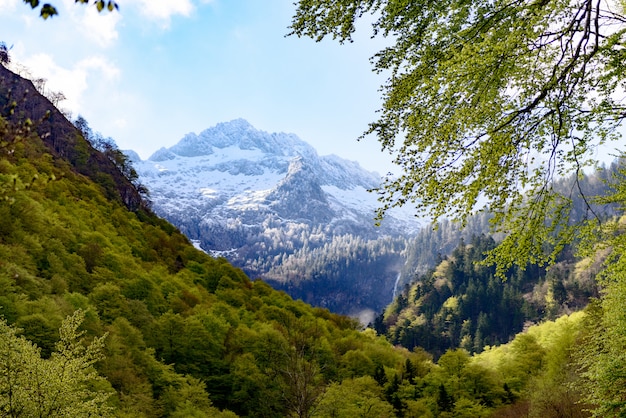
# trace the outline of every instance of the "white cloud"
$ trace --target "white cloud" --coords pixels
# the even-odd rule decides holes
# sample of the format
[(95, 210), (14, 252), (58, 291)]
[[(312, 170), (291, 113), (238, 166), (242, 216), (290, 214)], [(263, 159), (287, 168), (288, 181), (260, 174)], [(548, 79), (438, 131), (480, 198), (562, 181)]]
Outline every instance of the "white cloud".
[[(142, 15), (149, 19), (159, 21), (167, 26), (171, 17), (175, 15), (180, 15), (186, 17), (190, 16), (194, 10), (194, 6), (191, 0), (129, 0), (125, 3), (131, 3), (136, 5)], [(124, 5), (120, 4), (120, 8)]]
[(99, 82), (110, 83), (119, 78), (120, 74), (120, 70), (112, 64), (102, 57), (96, 56), (88, 57), (80, 61), (72, 68), (64, 68), (55, 63), (54, 59), (49, 54), (36, 54), (22, 61), (29, 69), (33, 77), (46, 79), (45, 89), (50, 92), (62, 92), (67, 99), (61, 103), (62, 107), (74, 112), (79, 112), (82, 107), (82, 98), (84, 94), (89, 87), (89, 82), (95, 79)]
[(103, 47), (107, 47), (114, 43), (118, 38), (117, 26), (123, 16), (118, 12), (112, 12), (104, 11), (99, 13), (96, 8), (90, 3), (87, 5), (77, 5), (74, 0), (63, 0), (64, 13), (67, 13), (72, 21), (73, 26), (77, 29), (79, 36), (83, 36)]
[(98, 56), (94, 56), (86, 58), (80, 61), (78, 65), (79, 68), (83, 68), (88, 70), (93, 69), (99, 70), (102, 74), (107, 80), (112, 80), (117, 79), (120, 75), (120, 70), (116, 66), (109, 62), (105, 58)]
[(18, 2), (23, 3), (21, 1), (17, 0), (0, 0), (0, 14), (8, 14), (14, 11)]

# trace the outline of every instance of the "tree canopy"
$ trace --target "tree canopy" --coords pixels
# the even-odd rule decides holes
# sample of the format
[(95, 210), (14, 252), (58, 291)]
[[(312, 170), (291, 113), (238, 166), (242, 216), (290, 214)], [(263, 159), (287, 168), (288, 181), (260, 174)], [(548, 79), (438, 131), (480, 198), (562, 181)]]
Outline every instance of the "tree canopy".
[(106, 417), (111, 416), (111, 407), (106, 404), (113, 391), (92, 389), (95, 383), (105, 381), (92, 367), (101, 357), (105, 336), (94, 339), (88, 346), (82, 345), (81, 338), (86, 332), (78, 330), (86, 316), (80, 309), (64, 320), (59, 331), (60, 339), (55, 345), (56, 349), (49, 358), (45, 359), (40, 356), (40, 349), (22, 336), (19, 336), (15, 328), (8, 325), (4, 319), (0, 319), (0, 408), (2, 416), (15, 417), (29, 416), (36, 417), (86, 417), (95, 416)]
[[(381, 201), (380, 218), (392, 207), (413, 203), (419, 213), (438, 219), (447, 215), (465, 222), (468, 215), (485, 206), (495, 214), (494, 222), (508, 235), (501, 248), (516, 256), (502, 259), (504, 269), (519, 259), (549, 261), (551, 253), (544, 250), (547, 242), (557, 251), (576, 231), (566, 222), (571, 199), (555, 192), (550, 183), (556, 177), (581, 170), (593, 162), (591, 157), (597, 145), (618, 137), (617, 128), (626, 115), (623, 101), (626, 23), (622, 5), (609, 0), (472, 0), (415, 1), (397, 0), (355, 0), (336, 2), (321, 0), (300, 0), (292, 22), (291, 35), (311, 37), (318, 41), (328, 36), (341, 42), (351, 41), (358, 20), (369, 14), (373, 17), (373, 36), (385, 36), (393, 42), (371, 58), (374, 70), (389, 76), (382, 87), (383, 103), (378, 119), (371, 123), (363, 135), (376, 134), (383, 149), (393, 154), (402, 173), (396, 177), (387, 177), (378, 191)], [(570, 193), (579, 192), (574, 182)]]

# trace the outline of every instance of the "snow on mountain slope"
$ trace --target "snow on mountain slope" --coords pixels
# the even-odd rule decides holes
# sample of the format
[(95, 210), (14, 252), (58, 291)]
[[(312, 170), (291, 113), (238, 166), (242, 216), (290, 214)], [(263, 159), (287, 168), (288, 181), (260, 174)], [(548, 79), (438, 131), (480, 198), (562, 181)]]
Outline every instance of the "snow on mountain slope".
[(242, 150), (237, 147), (231, 146), (209, 155), (185, 156), (178, 155), (170, 159), (157, 161), (151, 160), (135, 163), (136, 168), (143, 183), (148, 186), (156, 210), (163, 213), (178, 212), (222, 205), (236, 209), (244, 202), (251, 205), (256, 200), (251, 192), (262, 192), (270, 189), (284, 177), (286, 167), (263, 159), (263, 154), (258, 150)]
[[(380, 178), (376, 173), (366, 171), (355, 162), (345, 160), (333, 155), (320, 157), (312, 147), (292, 134), (277, 133), (270, 134), (257, 130), (244, 120), (240, 119), (221, 124), (197, 134), (189, 133), (178, 143), (168, 149), (161, 148), (146, 161), (134, 161), (141, 180), (150, 190), (155, 210), (164, 217), (192, 215), (207, 217), (235, 217), (237, 211), (272, 211), (272, 207), (280, 209), (280, 218), (305, 220), (308, 216), (299, 209), (298, 201), (284, 201), (289, 191), (293, 194), (298, 190), (300, 199), (310, 198), (320, 203), (308, 214), (313, 222), (316, 217), (329, 221), (329, 216), (339, 219), (348, 219), (365, 224), (373, 224), (374, 212), (378, 204), (376, 196), (366, 191), (378, 185)], [(302, 190), (306, 185), (310, 186), (313, 181), (319, 186), (325, 198), (321, 201), (323, 195), (311, 195), (313, 189)], [(403, 222), (416, 228), (420, 225), (404, 215)], [(301, 172), (301, 178), (286, 184), (289, 175), (293, 177)]]
[[(276, 268), (284, 259), (300, 265), (293, 257), (307, 258), (306, 251), (320, 251), (339, 236), (359, 236), (361, 247), (384, 236), (399, 236), (418, 229), (422, 224), (407, 213), (396, 213), (386, 218), (381, 229), (375, 226), (375, 209), (379, 206), (375, 195), (366, 191), (379, 185), (380, 179), (378, 174), (364, 170), (358, 163), (335, 156), (319, 156), (314, 148), (293, 134), (263, 132), (256, 129), (242, 118), (229, 122), (221, 123), (198, 134), (189, 133), (172, 147), (159, 149), (147, 160), (133, 162), (142, 183), (148, 187), (155, 212), (169, 220), (205, 251), (224, 256), (253, 276), (261, 276)], [(321, 272), (295, 273), (306, 281), (310, 277), (322, 277)], [(384, 270), (394, 281), (399, 268)], [(332, 248), (339, 258), (344, 250), (336, 246)], [(365, 309), (379, 309), (377, 305), (361, 307)], [(381, 287), (388, 281), (380, 279)]]

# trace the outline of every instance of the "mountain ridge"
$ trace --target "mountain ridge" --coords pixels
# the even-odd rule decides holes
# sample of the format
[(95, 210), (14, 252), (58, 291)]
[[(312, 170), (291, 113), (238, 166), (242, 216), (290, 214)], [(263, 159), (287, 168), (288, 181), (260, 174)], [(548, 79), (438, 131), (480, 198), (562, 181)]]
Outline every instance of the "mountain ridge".
[(108, 196), (121, 200), (128, 209), (133, 210), (145, 209), (145, 202), (136, 188), (123, 174), (114, 163), (102, 153), (97, 151), (79, 135), (75, 127), (49, 100), (39, 93), (31, 81), (23, 78), (0, 65), (0, 112), (9, 122), (33, 125), (32, 129), (36, 131), (52, 156), (66, 159), (72, 164), (73, 170), (92, 179), (106, 189)]

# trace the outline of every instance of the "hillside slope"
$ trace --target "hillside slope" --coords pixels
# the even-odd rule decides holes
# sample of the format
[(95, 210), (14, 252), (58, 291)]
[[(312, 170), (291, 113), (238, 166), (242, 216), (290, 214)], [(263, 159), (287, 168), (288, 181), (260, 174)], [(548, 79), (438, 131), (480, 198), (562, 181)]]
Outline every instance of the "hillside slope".
[[(253, 281), (223, 258), (215, 259), (196, 249), (175, 227), (151, 213), (141, 202), (123, 196), (136, 196), (131, 183), (61, 119), (49, 125), (29, 113), (30, 99), (12, 106), (8, 93), (29, 88), (29, 82), (12, 76), (11, 85), (0, 79), (1, 112), (11, 118), (0, 117), (0, 334), (0, 408), (15, 417), (21, 413), (20, 404), (33, 400), (11, 398), (11, 385), (20, 377), (16, 370), (35, 370), (30, 376), (38, 381), (38, 400), (60, 397), (48, 383), (60, 376), (50, 375), (50, 369), (32, 369), (38, 364), (51, 365), (67, 347), (58, 345), (61, 320), (79, 309), (86, 314), (81, 329), (86, 340), (104, 337), (103, 357), (86, 370), (93, 379), (70, 387), (75, 399), (85, 403), (93, 402), (93, 393), (109, 393), (108, 408), (115, 417), (276, 417), (431, 416), (486, 417), (498, 408), (527, 409), (528, 386), (539, 381), (573, 345), (574, 332), (558, 333), (571, 337), (551, 353), (549, 345), (539, 351), (525, 336), (512, 346), (504, 365), (474, 360), (463, 350), (445, 352), (436, 364), (426, 352), (395, 347), (371, 330), (360, 331), (356, 321), (294, 300), (261, 281)], [(557, 401), (577, 411), (576, 398), (557, 399), (547, 394), (541, 401)], [(24, 352), (31, 340), (38, 348)], [(23, 364), (12, 360), (30, 355)], [(72, 349), (85, 353), (80, 343)], [(45, 416), (66, 416), (57, 411)], [(54, 131), (56, 125), (68, 130)]]
[[(387, 342), (359, 332), (355, 321), (297, 302), (259, 281), (254, 282), (224, 259), (215, 259), (198, 250), (175, 227), (151, 213), (138, 201), (131, 205), (123, 196), (139, 196), (122, 174), (86, 142), (75, 129), (42, 98), (30, 93), (23, 102), (11, 107), (9, 93), (28, 90), (31, 83), (12, 75), (10, 80), (0, 79), (3, 113), (12, 114), (10, 119), (0, 119), (0, 315), (39, 347), (44, 358), (54, 352), (62, 319), (79, 308), (88, 312), (83, 327), (89, 337), (106, 335), (105, 358), (96, 367), (107, 380), (102, 388), (114, 394), (110, 401), (116, 416), (218, 416), (215, 407), (230, 409), (244, 416), (285, 416), (310, 407), (326, 385), (344, 376), (359, 376), (368, 371), (357, 371), (342, 359), (348, 351), (385, 353), (380, 362), (391, 369), (403, 363), (407, 353), (393, 349)], [(49, 109), (54, 118), (36, 119), (30, 109), (45, 115)], [(293, 379), (311, 379), (303, 388), (294, 385)], [(303, 405), (299, 399), (304, 392), (308, 398)]]
[(565, 252), (556, 264), (547, 269), (529, 264), (525, 269), (511, 268), (504, 279), (495, 276), (495, 266), (482, 265), (486, 252), (495, 248), (496, 243), (490, 236), (474, 236), (467, 244), (462, 240), (450, 255), (441, 258), (436, 268), (417, 276), (413, 283), (405, 285), (394, 301), (375, 321), (375, 327), (378, 332), (386, 335), (391, 342), (408, 348), (421, 347), (437, 357), (451, 349), (463, 348), (470, 353), (480, 353), (487, 346), (495, 346), (507, 342), (531, 324), (555, 319), (559, 316), (584, 309), (591, 298), (599, 296), (599, 290), (594, 279), (599, 262), (592, 268), (587, 267), (587, 260), (580, 262), (570, 253)]
[(119, 200), (130, 210), (140, 209), (144, 204), (141, 196), (131, 182), (123, 175), (115, 164), (102, 153), (97, 151), (81, 138), (79, 133), (71, 122), (47, 99), (38, 92), (32, 82), (17, 75), (0, 65), (0, 115), (6, 117), (9, 122), (22, 124), (26, 129), (33, 128), (42, 141), (46, 150), (52, 157), (70, 162), (73, 171), (86, 176), (103, 187), (108, 198)]

